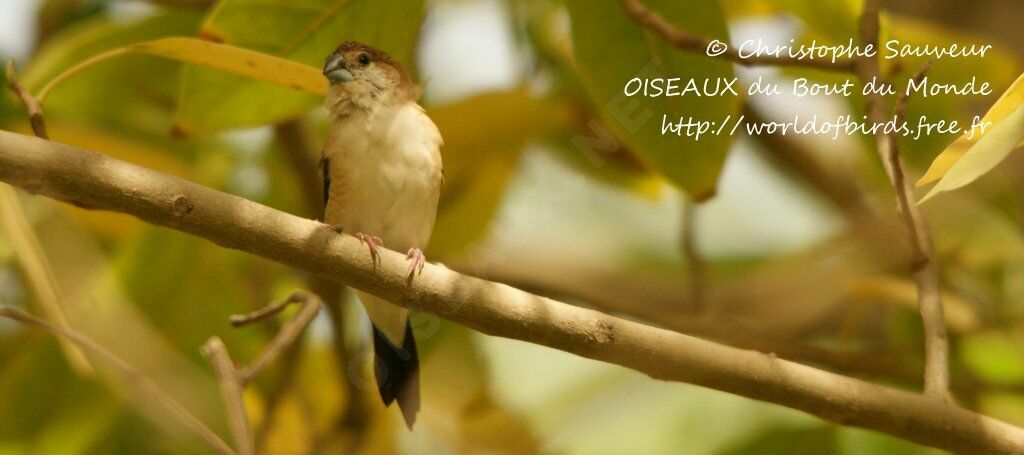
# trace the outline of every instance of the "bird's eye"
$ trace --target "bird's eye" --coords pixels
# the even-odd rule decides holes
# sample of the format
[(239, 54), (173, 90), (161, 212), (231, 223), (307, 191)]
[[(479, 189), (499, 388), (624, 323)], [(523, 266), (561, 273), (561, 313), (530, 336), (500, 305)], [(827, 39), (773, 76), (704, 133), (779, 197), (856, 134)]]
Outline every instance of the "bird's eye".
[(367, 65), (371, 62), (367, 54), (360, 54), (358, 57), (358, 62), (362, 65)]

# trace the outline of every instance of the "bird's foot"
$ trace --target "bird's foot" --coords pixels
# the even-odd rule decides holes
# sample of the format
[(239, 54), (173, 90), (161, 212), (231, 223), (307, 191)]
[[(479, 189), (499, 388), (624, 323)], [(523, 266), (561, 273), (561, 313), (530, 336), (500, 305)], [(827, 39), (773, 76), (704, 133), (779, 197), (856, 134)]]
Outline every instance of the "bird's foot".
[(359, 239), (363, 243), (367, 244), (370, 250), (372, 260), (375, 264), (379, 263), (380, 257), (380, 247), (384, 246), (383, 241), (379, 237), (367, 235), (362, 233), (356, 233), (355, 237)]
[(408, 279), (411, 281), (416, 274), (422, 271), (426, 261), (424, 253), (418, 248), (412, 248), (408, 250), (406, 259), (411, 261), (408, 270)]

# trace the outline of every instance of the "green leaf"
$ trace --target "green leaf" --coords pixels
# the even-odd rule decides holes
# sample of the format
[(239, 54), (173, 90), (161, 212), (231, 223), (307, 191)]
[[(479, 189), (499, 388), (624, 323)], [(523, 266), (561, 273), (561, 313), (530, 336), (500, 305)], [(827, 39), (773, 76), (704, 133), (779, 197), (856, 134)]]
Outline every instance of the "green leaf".
[[(248, 359), (259, 346), (254, 341), (262, 336), (258, 331), (226, 330), (224, 322), (230, 314), (244, 313), (255, 306), (273, 299), (268, 290), (278, 276), (276, 266), (262, 263), (261, 259), (218, 248), (210, 248), (195, 237), (164, 229), (151, 228), (147, 230), (139, 240), (124, 250), (119, 262), (118, 275), (124, 283), (127, 292), (140, 310), (163, 330), (174, 334), (172, 341), (180, 351), (188, 353), (197, 362), (202, 361), (195, 346), (200, 346), (212, 333), (221, 336), (232, 348), (232, 355)], [(259, 285), (247, 279), (247, 275), (260, 274)]]
[(33, 445), (33, 452), (38, 453), (44, 453), (56, 455), (63, 454), (74, 455), (88, 452), (104, 434), (113, 427), (120, 410), (118, 403), (102, 395), (98, 397), (87, 397), (76, 403), (64, 403), (56, 413), (40, 432)]
[(857, 22), (861, 7), (861, 2), (857, 0), (767, 0), (767, 2), (778, 9), (792, 14), (801, 20), (811, 30), (834, 42), (844, 42), (851, 38), (857, 38)]
[(960, 356), (965, 365), (981, 379), (1004, 384), (1018, 383), (1024, 379), (1024, 365), (1021, 361), (1021, 352), (1012, 337), (993, 332), (983, 332), (964, 338), (960, 344)]
[[(267, 53), (318, 68), (326, 57), (343, 41), (356, 40), (378, 47), (408, 65), (424, 10), (423, 0), (308, 0), (288, 2), (269, 2), (257, 0), (224, 0), (208, 17), (199, 34), (201, 38)], [(183, 76), (175, 130), (187, 134), (199, 134), (233, 128), (273, 123), (297, 116), (320, 104), (320, 97), (203, 68), (187, 67)]]
[(836, 429), (830, 426), (796, 427), (785, 425), (768, 429), (755, 437), (736, 446), (719, 452), (722, 455), (737, 455), (755, 453), (762, 455), (786, 455), (836, 453), (838, 447)]
[[(203, 17), (192, 10), (169, 10), (138, 21), (126, 22), (115, 21), (105, 17), (97, 17), (75, 25), (47, 41), (32, 59), (28, 68), (20, 76), (27, 87), (37, 91), (42, 85), (81, 61), (111, 50), (131, 44), (176, 35), (190, 35), (195, 33)], [(61, 90), (61, 94), (72, 91), (69, 87)]]
[(1024, 139), (1024, 104), (1021, 104), (1001, 122), (991, 127), (990, 131), (965, 153), (961, 159), (954, 164), (938, 183), (919, 203), (923, 203), (938, 194), (960, 188), (967, 185), (994, 168), (1009, 155), (1012, 150)]
[[(691, 95), (680, 97), (625, 97), (623, 88), (632, 78), (681, 78), (683, 87), (692, 77), (700, 87), (708, 78), (714, 86), (716, 78), (732, 79), (733, 71), (730, 63), (675, 49), (657, 36), (651, 35), (627, 16), (616, 0), (568, 0), (575, 56), (589, 96), (606, 126), (638, 155), (646, 164), (689, 192), (695, 200), (705, 200), (714, 194), (719, 174), (732, 139), (728, 134), (718, 135), (705, 134), (697, 141), (690, 137), (661, 133), (663, 115), (670, 122), (678, 122), (681, 117), (716, 123), (715, 129), (731, 115), (734, 122), (739, 100), (735, 96), (698, 97)], [(724, 16), (716, 2), (697, 1), (658, 0), (646, 2), (647, 6), (681, 28), (692, 33), (726, 41), (728, 37)]]
[[(109, 129), (120, 127), (165, 138), (171, 122), (181, 66), (178, 62), (144, 56), (131, 55), (96, 66), (68, 80), (53, 92), (43, 107), (48, 119), (65, 118), (87, 119), (91, 123), (103, 125)], [(136, 43), (177, 35), (194, 35), (202, 18), (196, 11), (169, 10), (141, 20), (128, 22), (99, 17), (81, 22), (48, 40), (19, 75), (30, 90), (37, 91), (47, 82), (73, 66), (96, 55)]]

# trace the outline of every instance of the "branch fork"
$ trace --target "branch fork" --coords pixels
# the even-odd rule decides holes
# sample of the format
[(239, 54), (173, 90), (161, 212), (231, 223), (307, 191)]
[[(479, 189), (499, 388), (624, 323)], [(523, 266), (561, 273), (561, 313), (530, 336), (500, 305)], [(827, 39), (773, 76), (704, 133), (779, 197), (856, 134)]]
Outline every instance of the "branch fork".
[(284, 300), (274, 303), (247, 315), (234, 315), (229, 320), (232, 326), (237, 327), (264, 320), (277, 314), (293, 303), (301, 304), (295, 317), (287, 321), (270, 343), (251, 364), (238, 368), (234, 363), (221, 339), (215, 336), (210, 338), (202, 348), (202, 353), (210, 362), (218, 379), (228, 414), (229, 421), (237, 452), (241, 455), (255, 455), (255, 442), (244, 403), (243, 391), (267, 366), (298, 339), (301, 334), (318, 313), (323, 304), (319, 297), (311, 293), (299, 291)]

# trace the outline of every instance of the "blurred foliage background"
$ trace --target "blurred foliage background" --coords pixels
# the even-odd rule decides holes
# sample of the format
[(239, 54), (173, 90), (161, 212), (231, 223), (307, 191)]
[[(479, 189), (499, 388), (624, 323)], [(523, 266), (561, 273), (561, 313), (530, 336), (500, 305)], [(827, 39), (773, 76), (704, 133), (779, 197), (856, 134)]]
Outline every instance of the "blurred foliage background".
[[(638, 320), (897, 387), (919, 388), (923, 349), (915, 298), (888, 184), (867, 139), (802, 137), (712, 138), (697, 143), (655, 134), (661, 113), (705, 117), (861, 113), (862, 99), (788, 97), (624, 100), (618, 94), (627, 79), (646, 72), (676, 76), (835, 80), (838, 76), (809, 70), (745, 69), (674, 50), (630, 21), (615, 0), (221, 0), (0, 0), (0, 56), (14, 56), (21, 80), (34, 92), (63, 71), (101, 52), (165, 36), (193, 36), (269, 53), (315, 66), (342, 40), (357, 39), (386, 49), (427, 85), (423, 102), (443, 132), (447, 181), (428, 257), (458, 270)], [(237, 362), (248, 361), (267, 343), (277, 326), (230, 329), (227, 315), (251, 311), (298, 288), (313, 289), (329, 304), (300, 343), (247, 390), (246, 399), (263, 453), (679, 453), (924, 453), (927, 449), (875, 433), (833, 426), (802, 413), (692, 386), (655, 382), (637, 373), (520, 342), (489, 338), (423, 314), (414, 319), (422, 357), (424, 410), (415, 431), (407, 432), (396, 412), (381, 408), (369, 375), (366, 317), (348, 292), (285, 267), (121, 215), (86, 211), (4, 188), (0, 203), (0, 302), (66, 321), (141, 370), (225, 438), (228, 430), (216, 382), (198, 347), (211, 335), (222, 336)], [(44, 107), (52, 139), (105, 153), (310, 218), (320, 213), (316, 164), (327, 119), (317, 96), (155, 57), (132, 55), (99, 64), (74, 76), (47, 97)], [(995, 173), (925, 206), (937, 246), (951, 343), (954, 392), (961, 405), (1024, 426), (1024, 160), (1013, 155)], [(209, 450), (115, 370), (31, 328), (0, 320), (0, 454), (195, 453)], [(942, 60), (930, 76), (955, 83), (977, 75), (1000, 94), (1020, 72), (1023, 6), (1018, 2), (892, 1), (883, 35), (913, 43), (992, 42), (996, 50), (984, 60)], [(645, 3), (685, 29), (717, 38), (844, 42), (853, 35), (860, 2), (853, 0), (649, 0)], [(995, 97), (932, 97), (912, 100), (910, 114), (968, 121), (991, 105)], [(901, 145), (914, 179), (954, 137), (936, 135)], [(16, 97), (0, 95), (0, 129), (31, 133)], [(910, 58), (886, 71), (903, 82), (924, 62)]]

